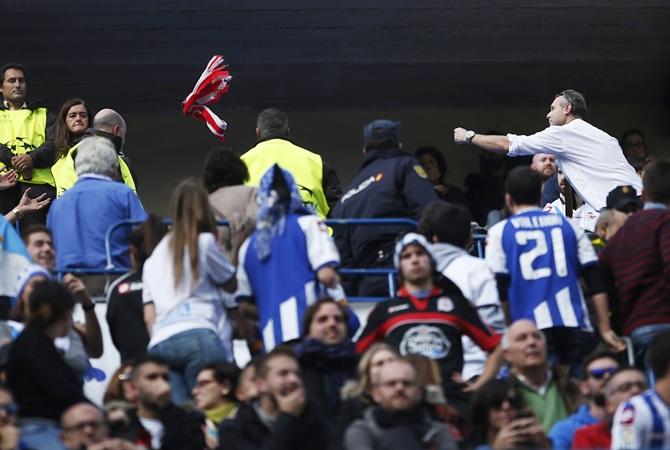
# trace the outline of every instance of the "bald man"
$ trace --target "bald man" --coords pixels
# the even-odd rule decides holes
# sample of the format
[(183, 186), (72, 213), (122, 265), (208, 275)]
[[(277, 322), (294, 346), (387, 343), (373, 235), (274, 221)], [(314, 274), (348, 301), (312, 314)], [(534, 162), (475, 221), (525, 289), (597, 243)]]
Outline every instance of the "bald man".
[(503, 355), (510, 365), (510, 381), (518, 385), (527, 404), (531, 408), (547, 432), (556, 422), (565, 418), (573, 411), (577, 403), (570, 393), (578, 394), (577, 388), (570, 386), (567, 379), (560, 378), (551, 371), (547, 358), (547, 348), (545, 336), (531, 320), (522, 319), (513, 323), (509, 328), (502, 341)]
[(126, 440), (117, 438), (113, 439), (109, 438), (109, 430), (103, 412), (95, 406), (89, 403), (82, 402), (74, 405), (67, 409), (63, 414), (61, 418), (61, 426), (62, 428), (61, 439), (66, 448), (70, 450), (138, 450), (138, 448), (130, 442)]
[(536, 172), (539, 173), (543, 181), (545, 181), (556, 173), (557, 168), (555, 160), (556, 160), (555, 155), (542, 153), (538, 153), (533, 156), (532, 161), (529, 167)]
[[(127, 132), (127, 126), (125, 120), (119, 113), (112, 109), (104, 108), (97, 113), (94, 118), (92, 123), (93, 127), (88, 129), (85, 134), (84, 139), (91, 136), (98, 136), (109, 140), (113, 145), (118, 157), (119, 172), (116, 178), (123, 181), (130, 188), (136, 193), (136, 186), (126, 158), (123, 152), (123, 148)], [(56, 186), (56, 191), (57, 197), (61, 197), (64, 192), (72, 187), (77, 182), (77, 177), (74, 162), (80, 142), (69, 150), (65, 156), (54, 163), (51, 170)]]

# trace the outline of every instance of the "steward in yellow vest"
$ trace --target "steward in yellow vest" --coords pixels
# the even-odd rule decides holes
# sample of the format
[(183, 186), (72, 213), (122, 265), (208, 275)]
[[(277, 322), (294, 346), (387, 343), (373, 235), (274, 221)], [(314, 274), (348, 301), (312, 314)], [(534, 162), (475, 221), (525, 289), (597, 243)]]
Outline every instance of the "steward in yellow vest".
[[(56, 194), (59, 198), (66, 190), (71, 188), (76, 183), (78, 178), (75, 166), (75, 159), (79, 143), (70, 149), (66, 155), (56, 161), (52, 167), (51, 170), (56, 187)], [(136, 193), (136, 186), (132, 174), (121, 150), (122, 138), (99, 130), (89, 129), (82, 140), (89, 136), (98, 136), (107, 138), (114, 144), (118, 157), (120, 176), (124, 183)]]

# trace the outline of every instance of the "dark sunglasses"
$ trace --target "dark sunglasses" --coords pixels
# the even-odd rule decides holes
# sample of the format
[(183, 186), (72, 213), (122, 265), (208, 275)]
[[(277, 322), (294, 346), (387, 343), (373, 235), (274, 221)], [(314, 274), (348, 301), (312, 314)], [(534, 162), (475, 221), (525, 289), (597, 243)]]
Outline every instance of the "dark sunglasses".
[(614, 367), (609, 368), (595, 369), (589, 371), (589, 376), (597, 380), (602, 380), (603, 378), (611, 376), (612, 374), (618, 370), (618, 368)]

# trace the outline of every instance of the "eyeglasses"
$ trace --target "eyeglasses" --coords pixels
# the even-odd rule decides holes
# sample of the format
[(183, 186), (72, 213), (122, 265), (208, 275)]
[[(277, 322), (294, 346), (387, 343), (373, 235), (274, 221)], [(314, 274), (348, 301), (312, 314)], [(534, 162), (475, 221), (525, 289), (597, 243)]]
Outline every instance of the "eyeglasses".
[(16, 404), (12, 403), (7, 403), (5, 404), (0, 404), (0, 410), (8, 415), (16, 415), (18, 411), (18, 408)]
[(618, 370), (618, 368), (616, 367), (611, 367), (609, 368), (593, 369), (589, 371), (589, 376), (597, 380), (601, 380), (612, 375), (612, 374)]
[(618, 386), (613, 390), (616, 392), (622, 393), (629, 392), (633, 387), (637, 387), (640, 391), (642, 391), (646, 389), (646, 382), (641, 380), (639, 381), (627, 382), (622, 384)]
[(212, 383), (214, 383), (214, 380), (210, 379), (204, 379), (202, 380), (197, 380), (195, 386), (197, 388), (202, 388)]

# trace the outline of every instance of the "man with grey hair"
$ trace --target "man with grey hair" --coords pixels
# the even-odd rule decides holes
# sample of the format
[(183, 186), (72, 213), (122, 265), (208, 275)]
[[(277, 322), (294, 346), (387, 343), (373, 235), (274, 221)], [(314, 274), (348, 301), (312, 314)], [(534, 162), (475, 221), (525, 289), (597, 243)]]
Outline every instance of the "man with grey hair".
[[(116, 153), (118, 162), (117, 169), (118, 178), (122, 180), (131, 190), (136, 191), (136, 186), (125, 156), (123, 152), (123, 148), (127, 131), (127, 126), (123, 117), (117, 112), (112, 109), (104, 108), (97, 113), (93, 120), (92, 127), (86, 131), (85, 137), (95, 136), (107, 139), (112, 145)], [(51, 170), (56, 186), (56, 193), (59, 198), (66, 190), (71, 188), (77, 182), (78, 171), (75, 167), (75, 162), (80, 144), (77, 144), (69, 150), (65, 156), (56, 161)]]
[[(47, 220), (48, 226), (53, 230), (53, 240), (57, 251), (56, 260), (56, 271), (62, 271), (76, 268), (93, 269), (102, 269), (106, 268), (105, 237), (108, 227), (121, 220), (145, 220), (146, 214), (135, 193), (127, 186), (117, 181), (119, 162), (117, 154), (110, 140), (100, 137), (88, 137), (79, 144), (75, 160), (77, 180), (75, 185), (54, 202)], [(115, 267), (126, 268), (130, 266), (127, 251), (127, 235), (130, 229), (122, 228), (112, 235), (111, 242), (112, 263)]]
[(509, 380), (518, 386), (526, 402), (543, 426), (547, 431), (558, 421), (563, 419), (574, 410), (579, 391), (566, 376), (561, 376), (556, 372), (551, 370), (547, 358), (547, 346), (545, 336), (531, 320), (521, 319), (513, 323), (503, 337), (501, 344), (504, 357), (510, 366)]
[(262, 111), (257, 118), (256, 133), (258, 140), (254, 147), (241, 156), (249, 171), (249, 178), (247, 185), (258, 186), (262, 177), (271, 166), (277, 164), (292, 174), (299, 188), (303, 203), (312, 206), (318, 216), (325, 218), (342, 195), (340, 181), (335, 171), (323, 161), (320, 155), (295, 145), (289, 138), (290, 131), (288, 117), (284, 112), (276, 108), (269, 108)]

